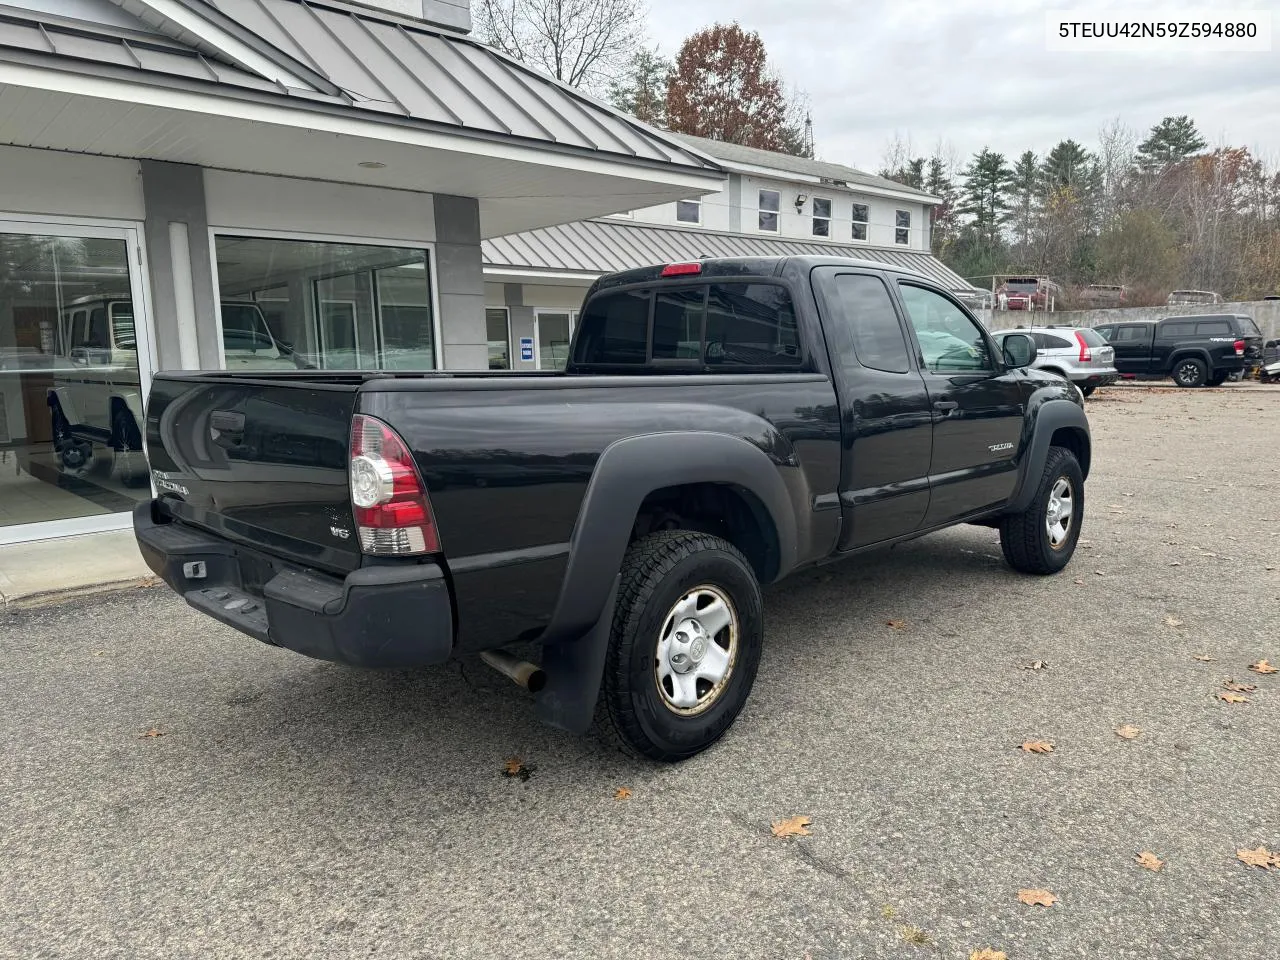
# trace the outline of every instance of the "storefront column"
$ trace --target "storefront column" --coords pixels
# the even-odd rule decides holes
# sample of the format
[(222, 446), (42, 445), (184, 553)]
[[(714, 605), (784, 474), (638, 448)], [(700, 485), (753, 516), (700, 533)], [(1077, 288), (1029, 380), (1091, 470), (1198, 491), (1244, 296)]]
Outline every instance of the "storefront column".
[(141, 160), (145, 211), (145, 231), (159, 370), (214, 369), (221, 366), (202, 167), (151, 160)]
[(488, 370), (488, 340), (486, 326), (478, 199), (444, 195), (434, 195), (434, 215), (436, 231), (436, 271), (441, 319), (443, 368), (450, 370)]

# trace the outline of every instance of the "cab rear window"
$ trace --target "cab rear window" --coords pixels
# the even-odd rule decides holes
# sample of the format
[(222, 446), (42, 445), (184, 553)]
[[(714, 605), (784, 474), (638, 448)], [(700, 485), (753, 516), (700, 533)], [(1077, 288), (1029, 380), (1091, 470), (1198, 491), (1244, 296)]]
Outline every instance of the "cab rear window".
[(647, 289), (608, 292), (589, 299), (581, 316), (574, 353), (574, 365), (585, 367), (637, 366), (641, 365), (691, 367), (710, 371), (799, 369), (803, 362), (797, 319), (789, 289), (779, 283), (723, 281), (659, 286)]

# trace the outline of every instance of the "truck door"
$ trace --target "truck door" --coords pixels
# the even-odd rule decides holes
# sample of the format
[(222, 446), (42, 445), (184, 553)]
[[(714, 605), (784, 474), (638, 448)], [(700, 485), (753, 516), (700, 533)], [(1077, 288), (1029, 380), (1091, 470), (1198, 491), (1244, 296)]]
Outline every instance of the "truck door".
[(814, 271), (814, 288), (818, 292), (839, 396), (842, 444), (840, 494), (843, 521), (838, 550), (847, 550), (912, 533), (920, 526), (929, 503), (928, 476), (933, 432), (931, 403), (909, 345), (904, 326), (884, 278), (876, 272), (823, 266)]
[(1020, 374), (1006, 370), (993, 342), (976, 320), (945, 292), (906, 280), (898, 280), (898, 291), (913, 333), (934, 420), (930, 478), (930, 500), (923, 526), (932, 527), (1007, 501), (1014, 492), (1024, 413)]
[(1153, 328), (1150, 324), (1119, 324), (1107, 338), (1115, 350), (1114, 364), (1119, 373), (1144, 374), (1148, 372), (1151, 364), (1151, 335)]

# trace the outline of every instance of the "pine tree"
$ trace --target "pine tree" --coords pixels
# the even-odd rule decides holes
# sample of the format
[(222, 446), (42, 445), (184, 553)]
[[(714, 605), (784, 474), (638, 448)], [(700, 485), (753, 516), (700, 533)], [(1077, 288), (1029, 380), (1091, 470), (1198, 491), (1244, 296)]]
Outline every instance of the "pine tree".
[(1176, 117), (1167, 117), (1152, 127), (1149, 137), (1137, 147), (1139, 169), (1148, 173), (1161, 171), (1203, 151), (1208, 143), (1201, 137), (1193, 120), (1184, 114)]
[(614, 106), (645, 123), (661, 127), (666, 125), (666, 93), (668, 80), (673, 70), (672, 64), (658, 53), (657, 49), (640, 48), (632, 58), (622, 75), (610, 84), (609, 99)]
[(1014, 173), (1009, 167), (1003, 154), (992, 151), (984, 147), (973, 159), (963, 173), (965, 180), (960, 211), (972, 217), (974, 226), (978, 235), (992, 244), (998, 239), (1002, 216), (1008, 208), (1007, 190)]

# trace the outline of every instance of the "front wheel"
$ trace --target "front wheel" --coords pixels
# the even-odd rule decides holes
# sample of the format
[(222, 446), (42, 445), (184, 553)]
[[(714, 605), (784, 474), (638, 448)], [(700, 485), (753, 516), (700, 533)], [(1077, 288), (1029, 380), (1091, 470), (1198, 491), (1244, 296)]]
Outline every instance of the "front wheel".
[(1096, 389), (1096, 385), (1084, 385), (1079, 388), (1083, 396), (1087, 398), (1093, 394)]
[(1082, 470), (1074, 454), (1065, 447), (1051, 447), (1032, 503), (1023, 512), (1002, 517), (1000, 527), (1001, 544), (1006, 560), (1012, 568), (1021, 572), (1044, 575), (1059, 572), (1069, 563), (1077, 544), (1084, 515), (1084, 482)]
[(664, 531), (632, 543), (624, 561), (602, 687), (598, 723), (618, 745), (631, 754), (659, 761), (680, 761), (701, 752), (720, 738), (739, 714), (752, 688), (762, 650), (763, 622), (761, 590), (750, 565), (735, 547), (716, 536), (690, 531)]
[(1173, 379), (1177, 386), (1187, 388), (1195, 388), (1205, 385), (1207, 378), (1207, 372), (1205, 364), (1200, 360), (1193, 358), (1188, 358), (1179, 361), (1176, 365), (1173, 372)]

